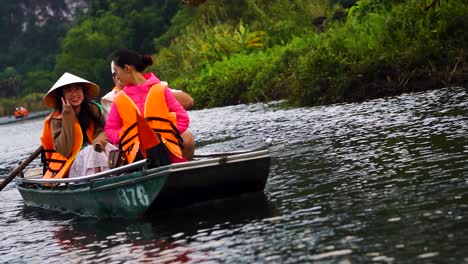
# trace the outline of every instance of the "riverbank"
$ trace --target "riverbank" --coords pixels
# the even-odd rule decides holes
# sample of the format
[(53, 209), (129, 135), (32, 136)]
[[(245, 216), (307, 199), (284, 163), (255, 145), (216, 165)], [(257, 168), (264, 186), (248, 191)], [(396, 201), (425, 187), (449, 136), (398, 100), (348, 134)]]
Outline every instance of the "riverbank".
[[(254, 24), (240, 23), (236, 25), (228, 22), (210, 27), (201, 21), (197, 26), (193, 25), (172, 44), (158, 53), (158, 61), (153, 70), (167, 79), (176, 87), (186, 90), (194, 96), (198, 109), (234, 104), (287, 99), (292, 106), (307, 106), (358, 101), (415, 91), (451, 86), (465, 86), (468, 82), (468, 31), (468, 3), (459, 0), (449, 1), (433, 1), (437, 4), (427, 6), (416, 0), (404, 1), (381, 1), (361, 0), (349, 9), (321, 6), (322, 17), (319, 24), (312, 23), (308, 25), (303, 21), (316, 21), (318, 15), (304, 16), (311, 6), (299, 3), (289, 5), (285, 2), (281, 3), (283, 17), (277, 14), (279, 4), (263, 6), (256, 0), (257, 7), (261, 6), (269, 20), (257, 16)], [(208, 14), (213, 5), (209, 1), (199, 7), (200, 13)], [(226, 44), (236, 42), (247, 46), (233, 47)], [(222, 21), (235, 21), (226, 13)], [(255, 47), (246, 48), (253, 40), (257, 41)], [(246, 37), (242, 39), (235, 39), (238, 34)], [(190, 55), (186, 53), (187, 48), (193, 51)], [(278, 27), (288, 31), (278, 31)], [(227, 32), (224, 36), (219, 32)]]
[(11, 115), (3, 116), (0, 117), (0, 125), (4, 125), (13, 123), (22, 122), (28, 120), (34, 119), (47, 116), (50, 112), (50, 110), (41, 110), (43, 111), (31, 112), (28, 115), (28, 116), (20, 118), (15, 118), (15, 117)]
[[(464, 87), (468, 87), (468, 65), (467, 61), (459, 61), (452, 65), (446, 65), (441, 69), (434, 69), (428, 59), (428, 64), (418, 66), (412, 70), (408, 69), (403, 72), (395, 67), (384, 72), (379, 72), (372, 76), (356, 76), (355, 80), (350, 81), (349, 86), (345, 93), (342, 101), (351, 102), (358, 102), (371, 99), (400, 95), (404, 93), (415, 92), (419, 92), (438, 89), (442, 87), (457, 86)], [(335, 103), (333, 101), (320, 103)]]
[[(174, 23), (156, 42), (154, 64), (146, 71), (152, 71), (162, 79), (169, 81), (171, 87), (189, 92), (196, 102), (195, 108), (199, 109), (246, 103), (264, 102), (285, 99), (290, 106), (309, 106), (357, 101), (450, 86), (468, 86), (468, 22), (468, 2), (460, 0), (446, 1), (378, 1), (368, 0), (352, 1), (346, 6), (343, 1), (302, 1), (276, 0), (271, 2), (257, 0), (221, 1), (206, 1), (195, 8), (181, 8), (173, 18)], [(78, 74), (99, 84), (104, 89), (110, 86), (108, 55), (114, 50), (99, 50), (100, 54), (92, 52), (86, 47), (108, 46), (108, 38), (83, 39), (81, 34), (70, 34), (64, 39), (66, 43), (53, 72), (43, 74), (41, 87), (45, 91), (64, 70), (74, 70)], [(98, 26), (111, 24), (104, 19), (115, 16), (115, 10), (103, 8), (95, 12), (107, 15), (87, 17), (73, 29), (89, 36), (98, 33), (107, 36), (107, 30)], [(15, 106), (11, 104), (1, 108), (6, 109), (3, 114), (9, 114)], [(89, 62), (99, 58), (91, 68)], [(37, 87), (24, 87), (29, 92)], [(92, 20), (96, 27), (87, 27)], [(132, 18), (127, 18), (123, 20), (131, 24)], [(25, 83), (37, 83), (26, 78)], [(67, 58), (81, 58), (76, 61)], [(139, 48), (129, 47), (142, 52)]]

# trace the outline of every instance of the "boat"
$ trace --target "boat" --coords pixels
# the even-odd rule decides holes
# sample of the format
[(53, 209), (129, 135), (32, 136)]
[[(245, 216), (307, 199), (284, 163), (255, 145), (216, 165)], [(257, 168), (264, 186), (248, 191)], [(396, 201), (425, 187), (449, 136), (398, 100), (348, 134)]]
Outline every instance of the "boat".
[(200, 202), (220, 199), (231, 196), (254, 192), (263, 192), (268, 178), (270, 167), (270, 160), (269, 145), (255, 149), (243, 151), (207, 154), (195, 156), (193, 161), (173, 164), (155, 168), (148, 168), (148, 160), (142, 160), (110, 170), (91, 175), (72, 178), (54, 179), (42, 179), (41, 174), (32, 176), (16, 178), (16, 185), (26, 205), (65, 212), (71, 212), (79, 215), (103, 218), (140, 218), (154, 215), (163, 210), (186, 206)]
[(19, 107), (18, 109), (17, 107), (14, 113), (14, 117), (18, 119), (18, 118), (22, 118), (27, 117), (29, 113), (27, 109), (23, 107)]

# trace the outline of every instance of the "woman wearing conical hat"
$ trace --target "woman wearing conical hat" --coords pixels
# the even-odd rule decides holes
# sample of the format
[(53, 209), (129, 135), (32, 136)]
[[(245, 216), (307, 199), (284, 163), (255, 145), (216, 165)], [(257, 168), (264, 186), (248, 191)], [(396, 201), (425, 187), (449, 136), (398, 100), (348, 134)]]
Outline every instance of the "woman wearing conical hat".
[(66, 72), (60, 78), (47, 93), (44, 97), (44, 101), (45, 105), (55, 110), (46, 118), (43, 132), (41, 139), (45, 154), (44, 173), (44, 178), (61, 178), (68, 177), (81, 176), (101, 171), (107, 169), (108, 165), (106, 151), (108, 148), (107, 140), (104, 131), (104, 117), (98, 104), (91, 102), (99, 93), (99, 86), (82, 78)]

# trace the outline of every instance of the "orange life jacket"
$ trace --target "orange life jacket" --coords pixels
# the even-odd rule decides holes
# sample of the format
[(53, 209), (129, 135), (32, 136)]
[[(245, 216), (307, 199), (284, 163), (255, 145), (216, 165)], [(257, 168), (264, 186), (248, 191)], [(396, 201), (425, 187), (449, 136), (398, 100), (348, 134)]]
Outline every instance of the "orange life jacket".
[(26, 116), (24, 117), (28, 116), (28, 110), (24, 108), (19, 110), (21, 115)]
[[(162, 84), (159, 83), (152, 86), (147, 96), (144, 108), (144, 117), (153, 131), (161, 136), (162, 141), (170, 152), (176, 156), (182, 158), (182, 139), (176, 126), (177, 122), (176, 113), (170, 112), (165, 101), (164, 88)], [(140, 111), (131, 98), (123, 91), (115, 95), (114, 102), (116, 106), (123, 123), (122, 129), (119, 135), (119, 147), (125, 154), (129, 163), (134, 161), (139, 151), (140, 145), (137, 133), (137, 114), (141, 115)]]
[[(83, 136), (81, 128), (79, 122), (75, 117), (74, 124), (74, 134), (75, 136), (74, 143), (70, 157), (64, 157), (54, 149), (53, 137), (52, 132), (50, 126), (50, 122), (51, 118), (57, 119), (61, 119), (62, 117), (61, 113), (57, 111), (53, 111), (45, 120), (43, 132), (41, 139), (42, 144), (44, 152), (45, 160), (44, 159), (45, 170), (43, 178), (63, 178), (68, 177), (68, 173), (73, 162), (76, 156), (80, 150), (83, 144)], [(87, 137), (91, 142), (94, 138), (94, 122), (91, 122), (89, 126), (86, 130)]]

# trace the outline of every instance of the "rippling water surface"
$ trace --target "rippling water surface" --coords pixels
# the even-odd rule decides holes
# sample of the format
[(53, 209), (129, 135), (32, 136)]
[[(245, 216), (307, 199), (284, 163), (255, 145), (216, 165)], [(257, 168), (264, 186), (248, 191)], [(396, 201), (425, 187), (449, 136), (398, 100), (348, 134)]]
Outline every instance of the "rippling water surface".
[[(0, 261), (12, 263), (94, 263), (98, 262), (115, 263), (149, 262), (166, 263), (308, 263), (468, 263), (468, 88), (448, 88), (440, 90), (369, 101), (362, 103), (280, 110), (275, 103), (232, 106), (191, 112), (192, 128), (197, 137), (198, 153), (235, 150), (253, 147), (269, 138), (273, 139), (271, 172), (264, 194), (246, 195), (164, 212), (154, 219), (133, 221), (84, 218), (70, 214), (47, 211), (24, 206), (20, 194), (12, 183), (0, 192)], [(0, 175), (7, 175), (12, 168), (38, 147), (42, 120), (0, 126)]]

